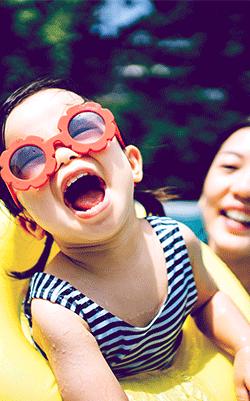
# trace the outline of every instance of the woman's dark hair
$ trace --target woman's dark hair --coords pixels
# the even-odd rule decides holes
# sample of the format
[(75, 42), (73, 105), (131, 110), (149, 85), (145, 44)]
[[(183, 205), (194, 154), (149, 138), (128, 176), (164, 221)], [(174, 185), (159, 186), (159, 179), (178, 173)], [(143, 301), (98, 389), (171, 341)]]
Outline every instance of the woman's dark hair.
[(215, 142), (210, 150), (208, 150), (206, 154), (203, 158), (203, 162), (201, 168), (202, 171), (201, 176), (201, 181), (199, 185), (199, 191), (200, 193), (198, 197), (200, 197), (207, 174), (214, 159), (221, 147), (224, 143), (231, 135), (237, 131), (242, 128), (250, 128), (250, 116), (247, 117), (231, 125), (226, 129), (220, 133), (219, 134)]
[[(6, 122), (7, 119), (12, 110), (24, 100), (30, 96), (40, 91), (52, 88), (56, 88), (64, 90), (69, 90), (79, 94), (79, 90), (71, 80), (67, 79), (41, 78), (16, 90), (13, 94), (9, 96), (0, 109), (0, 123), (2, 127), (2, 134), (0, 144), (0, 155), (5, 149), (5, 139), (4, 134)], [(154, 214), (160, 216), (164, 216), (165, 214), (162, 202), (169, 199), (178, 198), (169, 188), (164, 188), (155, 190), (143, 191), (139, 191), (136, 187), (135, 194), (135, 199), (141, 203), (145, 208), (147, 214)], [(35, 272), (43, 271), (49, 255), (53, 241), (53, 237), (48, 232), (44, 249), (42, 254), (35, 266), (24, 272), (12, 272), (11, 276), (20, 279), (30, 278)], [(207, 161), (210, 165), (215, 155), (225, 140), (234, 132), (241, 128), (250, 127), (250, 116), (244, 120), (234, 125), (218, 136), (218, 138), (213, 148), (213, 152), (210, 152)], [(0, 175), (0, 199), (2, 199), (12, 215), (16, 216), (23, 210), (21, 204), (19, 209), (12, 198), (6, 185)], [(82, 96), (85, 101), (89, 100)]]
[(233, 124), (228, 128), (220, 133), (217, 138), (217, 139), (214, 144), (211, 151), (209, 152), (208, 153), (206, 160), (206, 164), (207, 170), (206, 170), (208, 173), (209, 168), (218, 152), (225, 141), (235, 132), (242, 128), (250, 127), (250, 116), (248, 116), (248, 117)]

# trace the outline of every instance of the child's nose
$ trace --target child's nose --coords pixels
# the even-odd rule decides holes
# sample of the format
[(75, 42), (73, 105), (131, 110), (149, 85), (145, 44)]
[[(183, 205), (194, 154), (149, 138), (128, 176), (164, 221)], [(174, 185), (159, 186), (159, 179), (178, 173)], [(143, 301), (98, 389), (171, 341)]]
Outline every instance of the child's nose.
[(55, 158), (57, 163), (57, 168), (58, 168), (62, 165), (66, 165), (73, 159), (77, 158), (81, 158), (82, 155), (75, 152), (71, 149), (66, 147), (58, 147), (56, 150), (55, 154)]

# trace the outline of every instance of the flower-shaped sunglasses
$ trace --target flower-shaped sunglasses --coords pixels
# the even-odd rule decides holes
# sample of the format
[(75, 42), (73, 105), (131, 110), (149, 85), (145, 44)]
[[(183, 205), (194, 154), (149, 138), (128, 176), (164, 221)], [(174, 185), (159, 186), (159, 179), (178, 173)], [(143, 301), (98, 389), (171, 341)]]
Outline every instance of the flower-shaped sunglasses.
[(83, 105), (78, 105), (71, 107), (67, 110), (67, 114), (59, 119), (58, 126), (60, 133), (56, 135), (44, 142), (41, 137), (33, 136), (29, 136), (24, 139), (18, 139), (12, 142), (7, 150), (3, 152), (0, 158), (1, 176), (8, 188), (16, 204), (19, 205), (14, 189), (25, 191), (31, 187), (35, 188), (39, 188), (45, 184), (50, 176), (53, 175), (57, 167), (57, 163), (55, 159), (55, 152), (58, 146), (68, 147), (79, 154), (88, 154), (90, 151), (97, 152), (104, 150), (112, 139), (116, 136), (122, 147), (126, 148), (118, 128), (114, 120), (114, 115), (107, 109), (103, 109), (98, 103), (88, 102)]

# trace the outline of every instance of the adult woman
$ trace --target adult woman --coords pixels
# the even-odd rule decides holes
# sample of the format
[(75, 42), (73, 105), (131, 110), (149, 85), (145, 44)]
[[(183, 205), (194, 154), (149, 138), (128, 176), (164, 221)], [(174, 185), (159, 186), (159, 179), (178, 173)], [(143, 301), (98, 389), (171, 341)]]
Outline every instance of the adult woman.
[[(14, 203), (19, 210), (18, 221), (24, 230), (39, 240), (50, 233), (61, 250), (45, 268), (44, 272), (37, 271), (33, 277), (25, 304), (25, 311), (30, 323), (33, 338), (41, 352), (47, 355), (64, 400), (129, 400), (117, 379), (132, 375), (170, 367), (181, 341), (181, 330), (185, 319), (191, 310), (198, 327), (218, 344), (235, 356), (235, 383), (238, 400), (249, 400), (250, 378), (249, 346), (250, 342), (250, 325), (224, 292), (219, 290), (206, 270), (201, 258), (200, 243), (190, 230), (170, 219), (153, 216), (139, 220), (135, 214), (133, 193), (134, 184), (142, 180), (142, 162), (139, 150), (132, 145), (125, 146), (111, 112), (73, 92), (54, 86), (33, 91), (15, 106), (6, 117), (3, 135), (7, 149), (2, 152), (0, 161), (2, 178)], [(233, 332), (229, 330), (234, 323), (236, 328)]]
[(221, 145), (210, 167), (205, 180), (201, 196), (199, 202), (203, 214), (205, 227), (208, 237), (208, 244), (214, 251), (227, 265), (241, 282), (250, 295), (250, 276), (249, 272), (250, 260), (250, 116), (248, 118), (226, 131), (219, 139)]

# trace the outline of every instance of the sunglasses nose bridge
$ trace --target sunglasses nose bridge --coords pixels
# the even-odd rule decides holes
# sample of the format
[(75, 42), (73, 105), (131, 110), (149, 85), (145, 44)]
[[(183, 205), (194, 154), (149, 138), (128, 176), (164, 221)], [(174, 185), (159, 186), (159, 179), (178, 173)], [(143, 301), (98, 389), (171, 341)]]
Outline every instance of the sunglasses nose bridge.
[(67, 148), (71, 147), (72, 142), (70, 137), (68, 138), (64, 135), (59, 134), (49, 139), (47, 142), (49, 146), (53, 147), (55, 152), (56, 152), (57, 149), (61, 147), (65, 147)]

